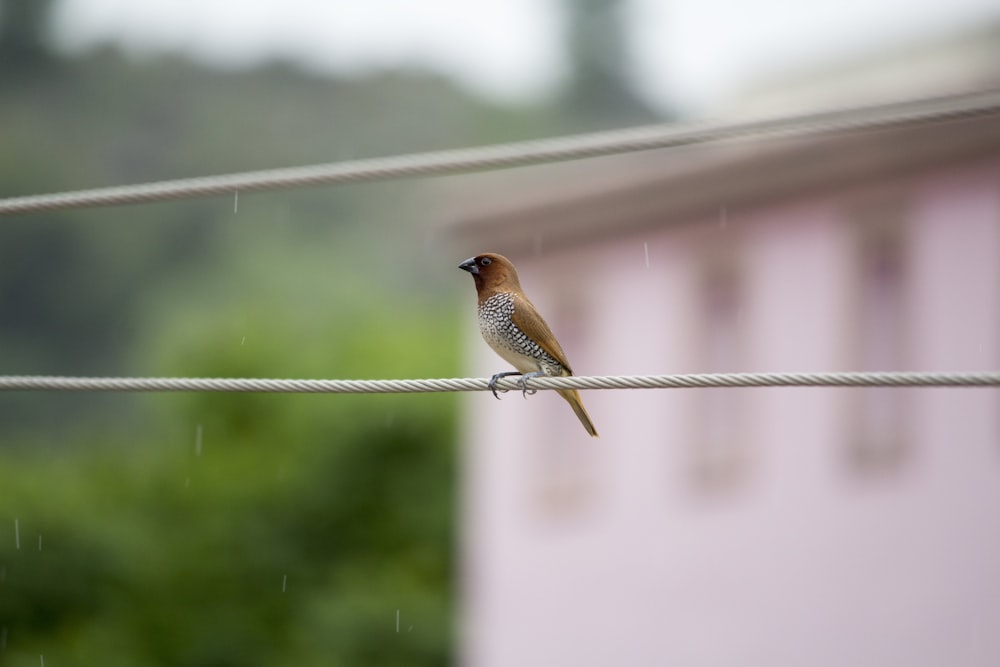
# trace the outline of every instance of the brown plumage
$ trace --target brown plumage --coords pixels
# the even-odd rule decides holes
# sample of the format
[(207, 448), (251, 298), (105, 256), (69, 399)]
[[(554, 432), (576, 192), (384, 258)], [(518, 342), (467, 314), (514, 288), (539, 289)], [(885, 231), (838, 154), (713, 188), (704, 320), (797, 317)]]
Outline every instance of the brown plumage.
[[(484, 339), (497, 354), (516, 368), (517, 372), (496, 373), (491, 379), (490, 386), (496, 396), (495, 383), (499, 378), (511, 375), (523, 375), (522, 389), (527, 378), (543, 376), (571, 376), (572, 372), (561, 347), (548, 326), (523, 292), (514, 266), (509, 260), (498, 254), (484, 253), (462, 262), (458, 267), (472, 274), (478, 294), (478, 315), (480, 331)], [(556, 390), (568, 402), (589, 434), (596, 438), (598, 434), (576, 390)]]

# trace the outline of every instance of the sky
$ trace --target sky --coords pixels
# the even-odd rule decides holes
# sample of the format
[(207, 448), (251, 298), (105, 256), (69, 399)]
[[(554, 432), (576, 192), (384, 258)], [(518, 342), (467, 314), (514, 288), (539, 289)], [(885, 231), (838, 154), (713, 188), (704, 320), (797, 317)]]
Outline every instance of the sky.
[[(362, 73), (371, 69), (415, 65), (440, 71), (477, 93), (501, 102), (530, 102), (552, 91), (566, 77), (567, 65), (560, 45), (564, 27), (561, 0), (58, 0), (54, 33), (61, 47), (73, 53), (110, 40), (137, 57), (166, 52), (183, 52), (211, 65), (247, 66), (278, 56), (321, 72)], [(853, 52), (868, 52), (1000, 19), (1000, 2), (993, 0), (648, 0), (628, 0), (623, 11), (633, 44), (632, 77), (638, 89), (653, 106), (691, 111), (715, 105), (765, 75), (791, 67), (832, 62)]]

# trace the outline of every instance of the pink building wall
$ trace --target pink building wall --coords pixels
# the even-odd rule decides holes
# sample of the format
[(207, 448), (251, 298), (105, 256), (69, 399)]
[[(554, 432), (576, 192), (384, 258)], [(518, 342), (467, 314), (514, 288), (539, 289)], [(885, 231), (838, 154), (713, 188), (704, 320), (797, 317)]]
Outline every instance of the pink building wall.
[[(582, 395), (602, 437), (590, 440), (563, 401), (549, 391), (530, 396), (473, 394), (465, 397), (464, 614), (463, 662), (473, 667), (512, 665), (993, 665), (1000, 664), (1000, 391), (993, 389), (770, 389), (587, 391)], [(738, 371), (860, 370), (867, 365), (898, 365), (900, 370), (996, 370), (1000, 365), (1000, 158), (935, 167), (851, 186), (808, 191), (747, 207), (720, 207), (686, 222), (613, 232), (597, 240), (511, 254), (526, 291), (549, 321), (579, 375)], [(506, 367), (480, 340), (471, 315), (468, 324), (469, 372), (486, 377)], [(499, 232), (496, 244), (473, 250), (506, 252)]]

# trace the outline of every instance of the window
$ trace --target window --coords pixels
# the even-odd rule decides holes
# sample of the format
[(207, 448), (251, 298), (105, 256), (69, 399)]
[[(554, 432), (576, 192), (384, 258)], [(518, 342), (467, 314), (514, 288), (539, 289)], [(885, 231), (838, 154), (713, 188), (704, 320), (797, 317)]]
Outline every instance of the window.
[[(908, 279), (901, 207), (889, 205), (868, 208), (858, 215), (856, 321), (854, 346), (857, 366), (862, 371), (883, 371), (902, 370), (906, 369), (907, 317), (907, 295)], [(907, 445), (904, 431), (907, 390), (892, 388), (860, 388), (853, 391), (853, 407), (852, 432), (848, 446), (848, 459), (854, 469), (871, 472), (896, 469), (906, 457)]]
[[(702, 488), (719, 489), (735, 486), (745, 476), (748, 460), (748, 447), (742, 417), (744, 388), (711, 388), (696, 391), (699, 401), (697, 435), (692, 442), (691, 467), (692, 478), (697, 486)], [(701, 281), (699, 307), (701, 311), (701, 367), (705, 373), (728, 373), (740, 370), (743, 356), (742, 339), (743, 292), (738, 268), (734, 257), (709, 257)]]

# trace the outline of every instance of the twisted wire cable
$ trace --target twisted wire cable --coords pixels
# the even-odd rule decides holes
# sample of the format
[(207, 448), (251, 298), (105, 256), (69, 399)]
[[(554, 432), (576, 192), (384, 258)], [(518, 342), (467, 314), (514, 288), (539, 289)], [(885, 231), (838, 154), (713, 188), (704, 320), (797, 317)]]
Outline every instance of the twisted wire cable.
[[(38, 376), (0, 376), (0, 391), (175, 392), (337, 393), (418, 393), (488, 391), (489, 380), (485, 378), (374, 380), (332, 380), (308, 379), (84, 377)], [(526, 384), (528, 390), (580, 389), (640, 389), (734, 387), (1000, 387), (1000, 372), (825, 372), (821, 373), (744, 373), (629, 376), (584, 376), (531, 378)], [(522, 391), (521, 379), (505, 378), (496, 382), (497, 391)]]
[(874, 106), (843, 109), (738, 122), (707, 122), (683, 124), (663, 124), (533, 141), (296, 167), (162, 181), (140, 184), (0, 199), (0, 215), (7, 215), (90, 207), (120, 205), (245, 192), (382, 180), (407, 177), (429, 177), (569, 160), (743, 138), (784, 136), (864, 130), (922, 123), (941, 122), (1000, 114), (1000, 91), (988, 91)]

